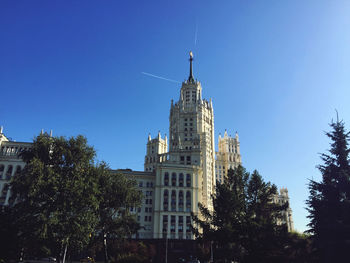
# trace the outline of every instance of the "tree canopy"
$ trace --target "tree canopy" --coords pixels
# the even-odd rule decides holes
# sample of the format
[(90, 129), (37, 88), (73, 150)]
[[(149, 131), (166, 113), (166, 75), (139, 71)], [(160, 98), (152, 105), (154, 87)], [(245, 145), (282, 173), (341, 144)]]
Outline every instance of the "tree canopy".
[(63, 137), (52, 137), (45, 133), (36, 137), (30, 150), (23, 153), (22, 158), (27, 163), (22, 172), (14, 177), (11, 183), (11, 189), (16, 201), (14, 207), (20, 237), (24, 248), (32, 253), (57, 255), (58, 259), (63, 257), (68, 246), (75, 251), (80, 251), (91, 241), (91, 237), (101, 232), (101, 228), (111, 231), (111, 226), (125, 224), (124, 215), (129, 217), (126, 207), (137, 204), (141, 197), (135, 188), (135, 183), (119, 175), (112, 175), (105, 163), (95, 164), (95, 152), (93, 147), (89, 146), (85, 137), (79, 136), (67, 139)]
[(310, 180), (309, 185), (310, 195), (307, 201), (310, 221), (308, 232), (313, 235), (315, 247), (320, 261), (325, 262), (340, 262), (348, 257), (348, 252), (350, 248), (350, 173), (349, 154), (350, 150), (348, 146), (350, 135), (345, 129), (344, 123), (338, 120), (330, 124), (332, 131), (325, 133), (331, 140), (329, 154), (321, 154), (322, 164), (318, 166), (322, 176), (321, 182)]
[(228, 177), (223, 184), (217, 184), (215, 193), (213, 196), (213, 211), (210, 211), (199, 203), (201, 215), (193, 215), (194, 221), (194, 231), (197, 236), (204, 240), (213, 241), (216, 248), (214, 254), (214, 258), (244, 262), (273, 262), (281, 253), (281, 249), (275, 249), (280, 247), (282, 240), (287, 234), (287, 230), (286, 226), (276, 224), (280, 218), (281, 212), (285, 207), (272, 202), (277, 193), (276, 185), (264, 182), (262, 178), (256, 170), (251, 175), (240, 165), (236, 169), (228, 171)]

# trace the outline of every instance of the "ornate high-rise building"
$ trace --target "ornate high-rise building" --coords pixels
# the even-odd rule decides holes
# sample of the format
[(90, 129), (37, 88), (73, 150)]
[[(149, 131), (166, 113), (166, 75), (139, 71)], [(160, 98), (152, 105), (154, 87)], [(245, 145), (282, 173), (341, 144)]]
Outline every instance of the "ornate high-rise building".
[[(199, 215), (198, 202), (205, 206), (211, 211), (213, 208), (211, 197), (215, 190), (216, 183), (223, 183), (226, 177), (228, 169), (237, 167), (241, 163), (240, 146), (238, 134), (233, 137), (229, 136), (226, 131), (223, 137), (219, 136), (218, 150), (215, 154), (214, 133), (214, 118), (212, 101), (203, 99), (201, 83), (193, 77), (193, 56), (190, 52), (189, 67), (189, 77), (182, 84), (178, 101), (171, 101), (169, 120), (169, 137), (162, 137), (159, 131), (155, 139), (148, 135), (144, 165), (144, 171), (133, 171), (129, 169), (121, 170), (111, 170), (112, 174), (121, 173), (137, 182), (138, 186), (144, 197), (141, 207), (130, 209), (135, 215), (142, 228), (134, 237), (145, 239), (155, 238), (186, 239), (193, 239), (194, 237), (191, 231), (191, 213)], [(23, 168), (25, 164), (20, 158), (19, 153), (31, 147), (31, 143), (20, 143), (9, 140), (0, 129), (0, 205), (11, 204), (9, 181), (12, 176)], [(287, 223), (289, 230), (294, 229), (290, 207), (285, 211), (283, 220), (278, 223)], [(289, 200), (288, 191), (284, 189), (275, 198), (275, 202), (284, 203)]]
[(211, 196), (215, 188), (215, 157), (214, 134), (214, 119), (212, 102), (202, 99), (202, 84), (193, 77), (193, 56), (190, 52), (190, 71), (188, 79), (182, 83), (178, 102), (171, 101), (169, 121), (169, 151), (167, 151), (168, 140), (166, 136), (163, 140), (160, 134), (155, 138), (148, 137), (147, 148), (145, 159), (145, 172), (153, 172), (155, 176), (155, 186), (154, 190), (155, 198), (153, 210), (153, 238), (159, 238), (166, 237), (180, 239), (192, 239), (192, 234), (190, 230), (191, 218), (191, 212), (198, 215), (198, 202), (212, 210)]

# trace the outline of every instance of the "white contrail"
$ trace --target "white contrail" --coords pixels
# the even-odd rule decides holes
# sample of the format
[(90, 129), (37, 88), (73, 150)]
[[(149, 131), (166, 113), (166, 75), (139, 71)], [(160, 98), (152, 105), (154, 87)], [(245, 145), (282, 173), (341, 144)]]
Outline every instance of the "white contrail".
[(172, 82), (179, 83), (181, 82), (174, 80), (166, 78), (152, 74), (144, 72), (141, 72), (142, 74), (156, 78)]
[(197, 40), (198, 28), (198, 24), (196, 19), (196, 23), (195, 34), (194, 44), (196, 47)]

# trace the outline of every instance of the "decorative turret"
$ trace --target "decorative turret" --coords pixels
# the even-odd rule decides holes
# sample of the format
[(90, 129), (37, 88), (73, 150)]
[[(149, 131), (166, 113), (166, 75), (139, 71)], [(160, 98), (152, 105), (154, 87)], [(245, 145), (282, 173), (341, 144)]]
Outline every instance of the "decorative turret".
[(164, 158), (160, 155), (164, 155), (167, 151), (167, 139), (166, 135), (164, 139), (161, 138), (160, 130), (159, 132), (158, 130), (158, 134), (156, 138), (152, 139), (150, 133), (148, 137), (147, 147), (144, 166), (145, 171), (154, 171), (156, 164), (162, 162)]

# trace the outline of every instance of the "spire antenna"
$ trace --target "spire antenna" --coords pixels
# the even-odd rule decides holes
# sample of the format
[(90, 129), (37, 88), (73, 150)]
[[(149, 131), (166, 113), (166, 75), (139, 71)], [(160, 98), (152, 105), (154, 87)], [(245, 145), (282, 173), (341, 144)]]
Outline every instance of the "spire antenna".
[(188, 82), (193, 83), (194, 83), (194, 80), (192, 67), (193, 55), (192, 51), (191, 50), (189, 54), (190, 56), (190, 60), (189, 58), (190, 64), (190, 74), (188, 80)]

